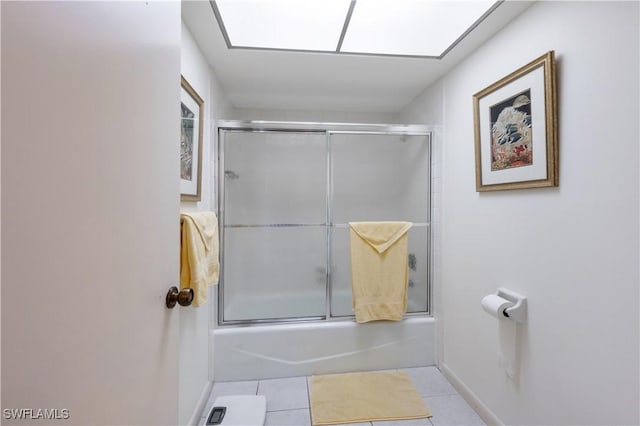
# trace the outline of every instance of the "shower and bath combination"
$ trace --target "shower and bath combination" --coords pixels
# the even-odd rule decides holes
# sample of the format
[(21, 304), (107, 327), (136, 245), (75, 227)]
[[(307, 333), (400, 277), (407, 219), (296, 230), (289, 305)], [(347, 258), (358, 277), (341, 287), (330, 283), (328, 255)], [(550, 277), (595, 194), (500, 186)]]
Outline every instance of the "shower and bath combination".
[[(374, 368), (384, 368), (390, 361), (397, 367), (428, 362), (434, 345), (429, 337), (433, 334), (433, 320), (430, 316), (431, 198), (431, 134), (427, 126), (411, 125), (343, 124), (223, 121), (218, 123), (218, 203), (221, 245), (221, 277), (218, 292), (218, 327), (212, 331), (215, 335), (214, 357), (216, 378), (229, 380), (255, 376), (270, 377), (353, 369), (350, 364), (365, 351)], [(354, 327), (351, 300), (348, 223), (355, 221), (386, 221), (409, 221), (414, 224), (409, 233), (409, 279), (407, 320), (394, 324), (371, 324)], [(302, 347), (323, 345), (304, 354), (280, 352), (285, 347)], [(410, 354), (417, 351), (423, 352), (421, 358)], [(363, 333), (371, 334), (372, 338), (362, 339)], [(389, 356), (390, 351), (405, 353)], [(312, 341), (296, 343), (299, 338)]]

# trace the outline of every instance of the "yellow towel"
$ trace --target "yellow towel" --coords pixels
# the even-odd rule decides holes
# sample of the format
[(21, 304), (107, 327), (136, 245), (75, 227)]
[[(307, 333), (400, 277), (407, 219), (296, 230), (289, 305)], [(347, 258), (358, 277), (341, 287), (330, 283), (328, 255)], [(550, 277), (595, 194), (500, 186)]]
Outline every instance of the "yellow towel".
[(208, 300), (208, 287), (218, 283), (219, 275), (219, 252), (218, 221), (214, 212), (198, 212), (196, 213), (184, 213), (180, 214), (181, 228), (180, 283), (181, 288), (191, 288), (195, 291), (193, 305), (198, 307)]
[(407, 258), (408, 236), (407, 232), (413, 224), (409, 222), (351, 222), (350, 227), (350, 237), (352, 281), (352, 304), (357, 322), (362, 323), (377, 320), (401, 320), (406, 311), (408, 279), (408, 265)]

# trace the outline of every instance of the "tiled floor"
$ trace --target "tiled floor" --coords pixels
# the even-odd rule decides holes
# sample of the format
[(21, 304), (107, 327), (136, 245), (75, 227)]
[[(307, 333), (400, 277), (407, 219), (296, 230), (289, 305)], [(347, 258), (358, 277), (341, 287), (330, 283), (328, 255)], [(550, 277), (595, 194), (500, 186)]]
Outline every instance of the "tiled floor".
[[(267, 415), (265, 425), (270, 426), (311, 426), (309, 398), (309, 377), (294, 377), (290, 378), (234, 382), (219, 382), (215, 383), (204, 413), (201, 419), (200, 425), (205, 425), (208, 411), (217, 397), (227, 395), (265, 395), (267, 400)], [(412, 380), (433, 415), (430, 419), (371, 422), (353, 424), (349, 426), (421, 426), (462, 425), (484, 425), (483, 421), (456, 391), (435, 366), (403, 369)]]

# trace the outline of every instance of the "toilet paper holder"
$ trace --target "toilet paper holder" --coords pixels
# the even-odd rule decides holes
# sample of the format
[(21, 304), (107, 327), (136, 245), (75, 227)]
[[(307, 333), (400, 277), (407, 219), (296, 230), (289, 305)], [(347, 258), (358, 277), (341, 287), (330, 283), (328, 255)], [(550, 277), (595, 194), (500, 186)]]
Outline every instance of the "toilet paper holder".
[(504, 315), (509, 318), (517, 322), (524, 322), (526, 318), (527, 312), (527, 299), (526, 297), (511, 290), (504, 288), (498, 288), (496, 295), (507, 300), (513, 304), (513, 306), (509, 307), (504, 310)]

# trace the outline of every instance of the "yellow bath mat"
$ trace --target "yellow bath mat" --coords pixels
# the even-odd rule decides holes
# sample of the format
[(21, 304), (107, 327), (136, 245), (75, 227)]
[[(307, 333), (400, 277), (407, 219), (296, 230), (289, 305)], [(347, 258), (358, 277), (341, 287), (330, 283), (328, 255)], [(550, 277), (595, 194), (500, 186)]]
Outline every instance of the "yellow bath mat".
[(355, 373), (312, 376), (311, 381), (311, 410), (312, 422), (313, 426), (374, 421), (412, 419), (431, 417), (431, 413), (418, 393), (414, 385), (404, 372), (359, 372)]

